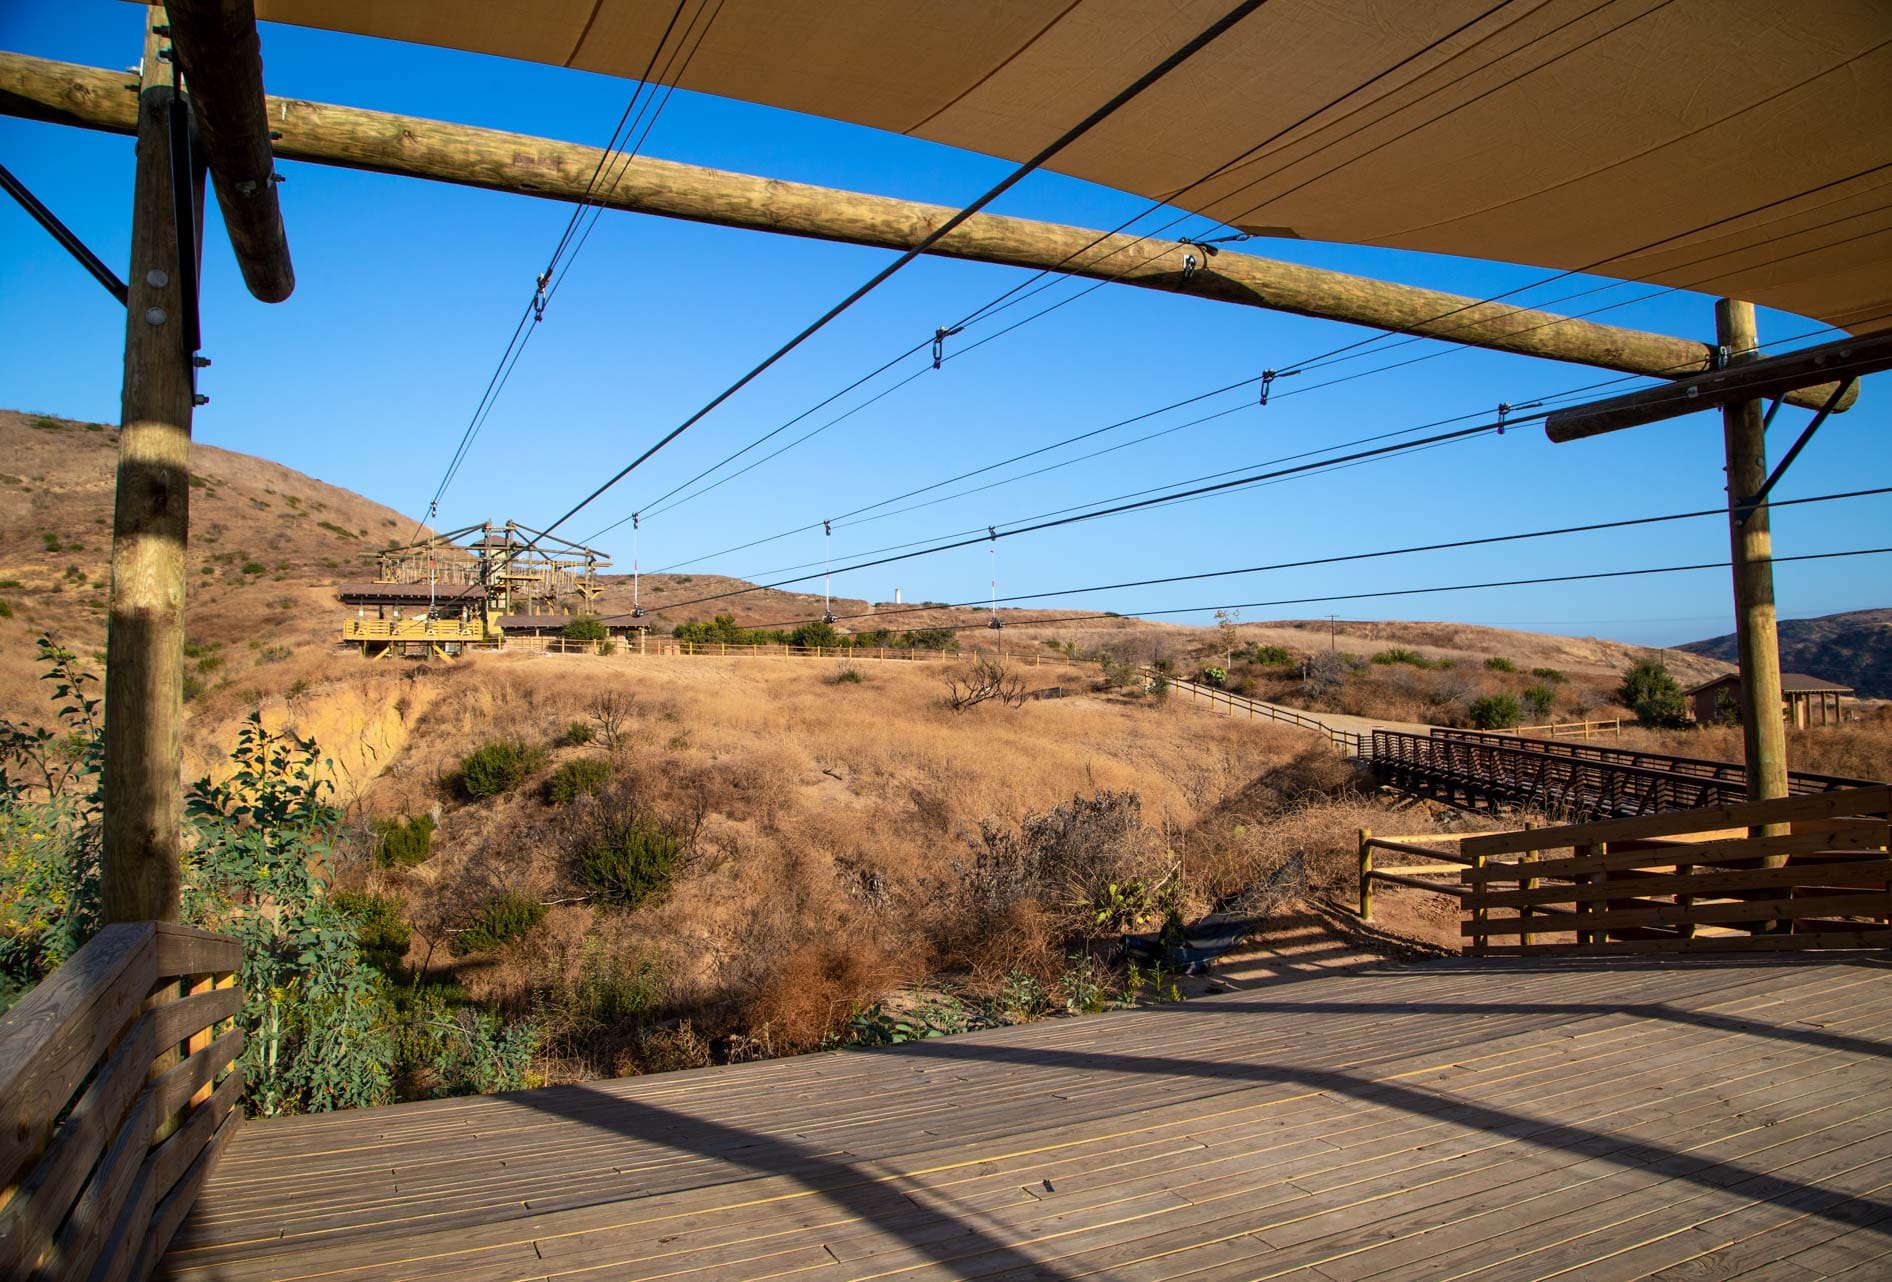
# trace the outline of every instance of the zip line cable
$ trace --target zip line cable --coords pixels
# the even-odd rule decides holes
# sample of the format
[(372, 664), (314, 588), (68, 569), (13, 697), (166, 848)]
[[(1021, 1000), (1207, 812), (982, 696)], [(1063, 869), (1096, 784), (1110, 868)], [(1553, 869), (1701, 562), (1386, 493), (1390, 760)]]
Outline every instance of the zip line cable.
[[(1627, 250), (1607, 258), (1598, 260), (1584, 268), (1560, 272), (1536, 282), (1531, 283), (1478, 302), (1466, 303), (1440, 314), (1427, 323), (1433, 323), (1469, 309), (1498, 301), (1517, 293), (1521, 292), (1577, 274), (1590, 271), (1618, 258), (1634, 256), (1672, 240), (1684, 238), (1727, 222), (1734, 221), (1782, 204), (1788, 203), (1832, 186), (1839, 185), (1878, 171), (1892, 168), (1892, 163), (1867, 168), (1856, 172), (1848, 177), (1819, 185), (1788, 197), (1784, 197), (1733, 215), (1726, 216), (1695, 228), (1674, 234), (1638, 248)], [(1147, 418), (1152, 417), (1172, 409), (1259, 382), (1265, 387), (1275, 377), (1287, 375), (1275, 375), (1273, 371), (1265, 371), (1262, 375), (1239, 381), (1200, 395), (1109, 425), (1056, 442), (990, 465), (970, 471), (931, 485), (907, 492), (843, 515), (842, 519), (860, 514), (865, 511), (909, 498), (936, 488), (978, 475), (1061, 447)], [(1326, 355), (1330, 356), (1359, 347), (1364, 343), (1390, 337), (1390, 334), (1381, 334), (1372, 339), (1359, 341), (1334, 350)], [(1350, 381), (1354, 378), (1368, 376), (1378, 370), (1363, 371), (1318, 385), (1323, 387), (1336, 385)], [(754, 546), (758, 543), (792, 535), (809, 527), (803, 526), (743, 546)], [(1301, 373), (1303, 368), (1319, 367), (1317, 363), (1322, 361), (1323, 357), (1314, 357), (1300, 367), (1289, 369), (1288, 374)], [(688, 565), (715, 556), (724, 555), (727, 551), (743, 550), (743, 548), (733, 548), (677, 564)], [(1442, 355), (1446, 353), (1434, 353), (1424, 357), (1399, 363), (1384, 368), (1396, 368), (1402, 365), (1415, 363), (1420, 359), (1428, 359), (1434, 355)], [(1658, 293), (1639, 300), (1630, 300), (1612, 306), (1625, 306), (1636, 301), (1644, 301), (1660, 295)], [(1692, 260), (1687, 265), (1691, 265), (1725, 255), (1715, 254), (1702, 259)], [(1600, 308), (1587, 313), (1593, 315), (1610, 308)], [(1800, 251), (1784, 258), (1796, 257), (1809, 251)], [(1556, 323), (1544, 322), (1539, 326), (1533, 326), (1532, 329)], [(1457, 328), (1467, 328), (1473, 321), (1468, 323)], [(1285, 396), (1293, 393), (1284, 392), (1277, 395)], [(1793, 338), (1779, 341), (1795, 341)], [(1630, 379), (1641, 375), (1630, 375)], [(1677, 367), (1686, 370), (1687, 366)], [(1519, 308), (1513, 310), (1526, 310)]]
[[(1501, 2), (1449, 32), (1366, 81), (1281, 129), (1260, 143), (1254, 145), (1236, 157), (1181, 188), (1176, 189), (1110, 230), (1096, 234), (1089, 242), (1068, 254), (1056, 264), (1039, 270), (981, 307), (968, 314), (950, 326), (940, 327), (933, 342), (936, 346), (944, 337), (962, 330), (970, 325), (994, 315), (1069, 278), (1061, 274), (1061, 268), (1153, 212), (1157, 212), (1181, 196), (1244, 164), (1271, 145), (1290, 133), (1344, 102), (1349, 98), (1438, 48), (1516, 1), (1501, 0)], [(923, 340), (887, 362), (871, 373), (864, 376), (790, 420), (753, 441), (674, 488), (653, 503), (645, 505), (644, 510), (653, 515), (704, 494), (752, 469), (754, 464), (668, 506), (662, 506), (680, 490), (687, 488), (798, 422), (804, 419), (809, 415), (922, 350), (927, 346), (927, 340)], [(962, 349), (953, 355), (961, 355), (982, 346), (1091, 293), (1107, 284), (1115, 283), (1137, 267), (1133, 264), (1116, 275), (1097, 281), (1076, 293)], [(1112, 250), (1097, 261), (1104, 262), (1197, 215), (1186, 212), (1160, 226), (1141, 234), (1126, 244)], [(1185, 240), (1185, 244), (1194, 244), (1203, 248), (1208, 256), (1213, 256), (1219, 252), (1214, 246), (1221, 241), (1230, 239), (1245, 240), (1249, 238), (1248, 233), (1238, 233), (1233, 236), (1210, 240), (1198, 239), (1192, 242)], [(1433, 89), (1416, 101), (1421, 101), (1486, 69), (1493, 64), (1486, 64), (1475, 70), (1464, 72), (1450, 81)], [(842, 420), (835, 419), (806, 434), (768, 457), (776, 457), (787, 449), (804, 442)], [(1364, 125), (1350, 133), (1323, 145), (1314, 154), (1330, 149), (1368, 127)], [(1338, 119), (1343, 121), (1385, 100), (1389, 93), (1369, 103), (1363, 104)], [(1479, 39), (1477, 45), (1494, 38), (1523, 19), (1519, 17), (1507, 23), (1496, 31)], [(623, 525), (623, 520), (619, 520), (589, 536), (587, 542)], [(1056, 280), (1047, 281), (1019, 297), (1013, 297), (1048, 276), (1057, 276)], [(1546, 36), (1540, 35), (1520, 48), (1525, 48)], [(939, 368), (940, 357), (936, 353), (934, 369)], [(1211, 220), (1210, 227), (1228, 225)], [(1537, 71), (1550, 64), (1539, 64)], [(1349, 161), (1328, 172), (1335, 172)], [(954, 356), (945, 356), (944, 360), (951, 360)], [(1457, 108), (1442, 114), (1448, 115)], [(900, 384), (912, 381), (911, 377)]]
[[(875, 503), (858, 508), (833, 519), (837, 522), (857, 525), (880, 519), (880, 516), (867, 517), (863, 520), (848, 522), (847, 518), (872, 512), (881, 507), (966, 479), (1037, 456), (1063, 446), (1094, 437), (1123, 426), (1149, 419), (1178, 408), (1203, 401), (1256, 383), (1258, 378), (1249, 378), (1134, 416), (1114, 422), (1103, 427), (1076, 434), (1054, 443), (1015, 455), (1007, 459), (959, 474)], [(1438, 420), (1388, 433), (1381, 433), (1330, 446), (1326, 446), (1248, 466), (1269, 466), (1329, 449), (1344, 448), (1423, 430), (1479, 416), (1489, 411), (1482, 410)], [(1579, 397), (1598, 390), (1645, 377), (1660, 377), (1655, 375), (1625, 374), (1575, 387), (1566, 391), (1541, 395), (1520, 403), (1535, 406), (1548, 406), (1556, 402)], [(667, 566), (660, 573), (686, 568), (704, 561), (742, 551), (800, 533), (812, 527), (804, 526), (731, 547)], [(1150, 434), (1131, 443), (1140, 443), (1179, 429), (1226, 416), (1250, 407), (1245, 403), (1206, 415), (1170, 429)], [(1776, 345), (1800, 341), (1833, 330), (1833, 326), (1824, 326), (1774, 341)], [(1167, 488), (1168, 484), (1189, 484), (1196, 480), (1206, 480), (1228, 475), (1243, 468), (1230, 470), (1170, 483), (1153, 489)], [(919, 509), (923, 504), (881, 515), (888, 516)], [(993, 487), (980, 487), (974, 490), (962, 491), (957, 498)], [(1025, 473), (1015, 479), (1025, 479), (1050, 469), (1041, 469), (1039, 473)], [(1145, 490), (1118, 497), (1128, 497), (1153, 492)], [(974, 533), (970, 530), (937, 537), (956, 537), (956, 533)], [(1109, 451), (1099, 451), (1085, 458), (1098, 456)], [(1084, 461), (1080, 458), (1069, 462)], [(1114, 500), (1098, 500), (1105, 503)], [(787, 568), (804, 568), (796, 566)]]
[[(1199, 572), (1022, 594), (934, 606), (914, 606), (844, 615), (829, 622), (884, 618), (942, 608), (966, 609), (1069, 596), (1325, 566), (1440, 551), (1447, 551), (1587, 533), (1609, 531), (1729, 515), (1726, 506), (1706, 509), (1480, 537), (1212, 571)], [(1892, 494), (1892, 485), (1875, 488), (1803, 497), (1769, 504), (1778, 508), (1845, 501)], [(811, 620), (797, 619), (757, 625), (776, 628), (796, 626)]]
[[(993, 538), (1012, 537), (1251, 486), (1261, 482), (1333, 468), (1337, 465), (1382, 457), (1491, 433), (1502, 435), (1504, 429), (1544, 420), (1552, 411), (1547, 408), (1517, 417), (1502, 415), (1489, 421), (1411, 441), (1387, 445), (1284, 468), (1201, 484), (1172, 493), (1118, 502), (1088, 512), (1042, 519), (993, 533)], [(947, 541), (924, 549), (857, 562), (836, 572), (842, 573), (907, 560), (978, 543), (983, 540), (976, 537)], [(666, 604), (669, 610), (806, 581), (806, 575)], [(1673, 399), (1687, 400), (1687, 389), (1675, 388)]]
[(440, 482), (427, 505), (427, 516), (417, 523), (411, 542), (428, 520), (437, 516), (438, 504), (456, 476), (480, 430), (517, 365), (544, 310), (546, 283), (572, 241), (574, 231), (589, 206), (603, 171), (643, 118), (640, 100), (646, 109), (657, 93), (650, 80), (656, 64), (689, 0), (678, 0), (656, 46), (599, 159), (582, 197), (573, 209), (544, 271), (535, 280), (535, 289), (450, 459)]
[(1242, 0), (1234, 8), (1018, 167), (991, 189), (951, 217), (760, 362), (546, 527), (547, 534), (557, 529), (683, 433), (947, 235), (1103, 121), (1262, 6), (1268, 0)]
[[(937, 350), (943, 339), (1065, 280), (1060, 271), (1065, 266), (1152, 213), (1160, 211), (1177, 198), (1250, 160), (1256, 153), (1442, 45), (1515, 2), (1511, 0), (1502, 1), (1357, 86), (1279, 130), (1266, 139), (1190, 183), (1157, 200), (1111, 230), (1097, 233), (1092, 239), (1051, 266), (1039, 270), (949, 326), (940, 327), (931, 341), (935, 348), (934, 369), (938, 369), (943, 358)], [(642, 508), (652, 516), (668, 509), (663, 505), (672, 497), (829, 404), (926, 348), (929, 340), (921, 341), (866, 375), (698, 473)], [(1135, 268), (1134, 263), (1116, 276), (1101, 280), (1082, 291), (963, 349), (969, 351), (1117, 280)], [(1187, 212), (1115, 249), (1097, 261), (1104, 262), (1195, 216)], [(670, 506), (678, 506), (750, 470), (746, 468)], [(837, 418), (792, 443), (797, 445), (842, 420)], [(587, 542), (623, 525), (622, 519), (587, 537)], [(1058, 277), (1018, 297), (1014, 297), (1048, 276)], [(1212, 255), (1217, 252), (1211, 243), (1206, 252)], [(1247, 239), (1247, 234), (1239, 234), (1236, 239)]]
[[(1723, 561), (1411, 588), (1262, 601), (1237, 602), (1133, 611), (1103, 611), (1018, 621), (1010, 626), (1026, 627), (1114, 619), (1148, 619), (1183, 615), (1204, 614), (1217, 610), (1241, 610), (1449, 593), (1454, 592), (1605, 580), (1711, 570), (1727, 572), (1731, 562)], [(1892, 547), (1866, 548), (1763, 558), (1770, 565), (1892, 554)], [(918, 632), (955, 631), (987, 628), (985, 623), (960, 623), (887, 630), (889, 635), (905, 635)]]

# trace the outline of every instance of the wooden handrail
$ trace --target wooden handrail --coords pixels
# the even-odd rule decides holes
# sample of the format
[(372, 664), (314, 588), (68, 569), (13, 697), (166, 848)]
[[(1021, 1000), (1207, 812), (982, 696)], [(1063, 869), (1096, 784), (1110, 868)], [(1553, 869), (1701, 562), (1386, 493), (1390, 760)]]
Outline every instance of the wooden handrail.
[(1892, 805), (1892, 788), (1877, 786), (1829, 793), (1532, 830), (1472, 836), (1461, 842), (1461, 852), (1470, 855), (1496, 855), (1596, 843), (1666, 838), (1695, 833), (1811, 820), (1863, 816), (1885, 816)]
[(231, 1025), (243, 1002), (235, 980), (242, 961), (241, 945), (232, 939), (168, 922), (108, 925), (0, 1020), (0, 1174), (0, 1277), (121, 1280), (148, 1278), (181, 1223), (217, 1156), (241, 1122), (243, 1032)]

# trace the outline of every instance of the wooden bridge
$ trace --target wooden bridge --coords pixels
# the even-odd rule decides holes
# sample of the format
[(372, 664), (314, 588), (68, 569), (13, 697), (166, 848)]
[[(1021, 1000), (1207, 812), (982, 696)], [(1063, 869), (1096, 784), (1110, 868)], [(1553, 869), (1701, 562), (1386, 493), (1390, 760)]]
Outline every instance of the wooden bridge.
[[(1427, 734), (1375, 729), (1365, 754), (1381, 782), (1408, 793), (1468, 809), (1527, 808), (1570, 820), (1617, 818), (1736, 805), (1747, 798), (1746, 774), (1742, 765), (1602, 746), (1582, 741), (1535, 739), (1474, 731), (1433, 729)], [(1874, 785), (1870, 782), (1789, 771), (1789, 795), (1801, 796)]]

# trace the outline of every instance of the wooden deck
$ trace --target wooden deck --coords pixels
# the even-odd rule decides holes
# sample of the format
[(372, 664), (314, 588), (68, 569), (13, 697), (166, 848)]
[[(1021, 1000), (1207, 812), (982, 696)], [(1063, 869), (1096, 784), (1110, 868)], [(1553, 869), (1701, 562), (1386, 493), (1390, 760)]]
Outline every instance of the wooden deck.
[(1892, 1276), (1892, 968), (1882, 953), (1775, 959), (1441, 961), (1287, 982), (1168, 1007), (1040, 1024), (918, 1044), (483, 1098), (249, 1124), (232, 1144), (166, 1261), (170, 1278), (230, 1282), (246, 1279), (842, 1278), (1403, 1279), (1874, 1279)]

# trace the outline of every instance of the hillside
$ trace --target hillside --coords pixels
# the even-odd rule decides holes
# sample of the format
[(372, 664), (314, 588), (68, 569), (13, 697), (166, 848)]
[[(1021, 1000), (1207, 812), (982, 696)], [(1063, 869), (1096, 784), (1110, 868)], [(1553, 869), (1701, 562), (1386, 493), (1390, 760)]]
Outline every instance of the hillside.
[[(1808, 619), (1783, 620), (1778, 624), (1782, 669), (1850, 686), (1860, 698), (1892, 699), (1892, 607), (1840, 613)], [(1736, 638), (1731, 634), (1676, 647), (1691, 653), (1730, 662), (1736, 657)]]
[[(188, 618), (192, 770), (215, 763), (224, 728), (258, 706), (299, 702), (298, 715), (344, 755), (343, 769), (373, 768), (356, 739), (391, 716), (382, 686), (398, 677), (395, 668), (363, 669), (359, 657), (335, 646), (342, 612), (332, 597), (336, 582), (371, 576), (376, 551), (413, 535), (413, 519), (377, 503), (259, 458), (197, 444), (194, 448)], [(1305, 657), (1331, 648), (1352, 659), (1344, 688), (1310, 696), (1289, 668), (1237, 663), (1230, 684), (1272, 699), (1310, 708), (1397, 720), (1451, 721), (1483, 693), (1523, 693), (1539, 668), (1559, 673), (1549, 719), (1610, 716), (1617, 675), (1636, 658), (1659, 654), (1688, 683), (1727, 670), (1718, 659), (1602, 641), (1422, 621), (1242, 621), (1232, 640), (1239, 647)], [(96, 666), (103, 666), (116, 429), (34, 414), (0, 411), (0, 448), (10, 461), (0, 476), (0, 690), (0, 716), (38, 720), (45, 708), (31, 640), (46, 631)], [(963, 645), (1068, 659), (1106, 654), (1129, 663), (1168, 659), (1179, 673), (1222, 662), (1231, 640), (1215, 630), (1110, 618), (1058, 623), (1070, 610), (1003, 609), (1007, 632), (989, 633), (985, 610), (836, 597), (832, 605), (849, 631), (957, 627)], [(639, 596), (658, 632), (727, 612), (741, 627), (789, 626), (821, 616), (820, 594), (769, 589), (714, 574), (643, 575)], [(629, 575), (604, 575), (601, 612), (628, 612), (633, 596)], [(311, 701), (302, 694), (338, 679), (363, 694)], [(1407, 664), (1385, 669), (1366, 661), (1405, 652)]]

